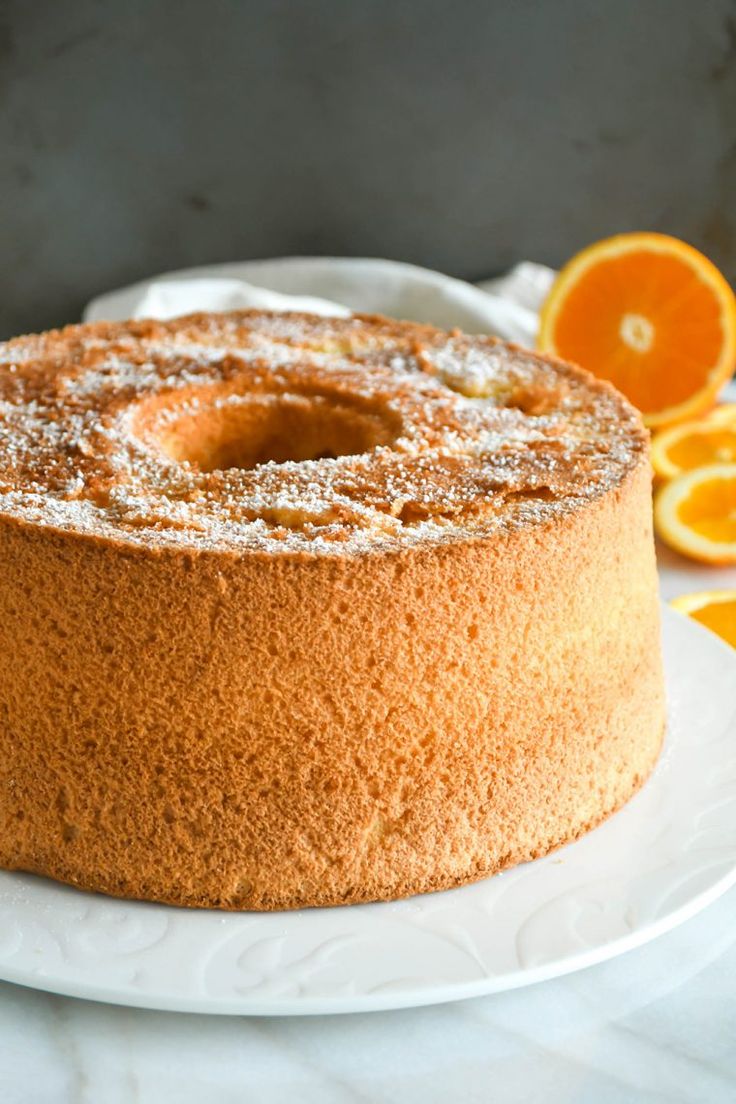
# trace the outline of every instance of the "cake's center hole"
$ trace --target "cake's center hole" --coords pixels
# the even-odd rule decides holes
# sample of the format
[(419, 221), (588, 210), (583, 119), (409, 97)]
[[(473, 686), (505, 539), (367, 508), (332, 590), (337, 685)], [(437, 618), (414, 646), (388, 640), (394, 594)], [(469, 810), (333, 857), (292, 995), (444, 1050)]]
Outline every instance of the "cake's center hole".
[(399, 429), (383, 414), (324, 396), (268, 393), (264, 394), (230, 395), (209, 403), (201, 401), (180, 412), (169, 411), (166, 417), (158, 419), (154, 433), (158, 447), (172, 459), (191, 462), (204, 472), (234, 468), (250, 469), (270, 461), (278, 463), (355, 455), (394, 442)]

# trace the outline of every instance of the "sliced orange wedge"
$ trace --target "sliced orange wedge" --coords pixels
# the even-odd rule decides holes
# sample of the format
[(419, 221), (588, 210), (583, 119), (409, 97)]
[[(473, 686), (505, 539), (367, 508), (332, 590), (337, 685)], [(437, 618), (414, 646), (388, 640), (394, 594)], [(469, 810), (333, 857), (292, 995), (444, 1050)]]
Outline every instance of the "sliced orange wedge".
[(654, 517), (656, 530), (663, 541), (676, 550), (699, 561), (711, 563), (736, 563), (736, 463), (730, 464), (717, 464), (696, 468), (670, 481), (658, 493), (655, 499)]
[(736, 366), (736, 300), (730, 286), (712, 262), (688, 244), (663, 234), (630, 232), (597, 242), (573, 257), (560, 272), (541, 311), (538, 348), (573, 361), (617, 386), (642, 412), (649, 426), (663, 426), (705, 414)]
[(676, 610), (691, 617), (716, 633), (729, 644), (736, 647), (736, 589), (728, 590), (713, 590), (684, 595), (672, 600), (670, 604)]
[(662, 430), (653, 437), (651, 445), (651, 458), (656, 475), (663, 479), (671, 479), (695, 468), (716, 463), (736, 463), (736, 419), (731, 423), (726, 420), (720, 422), (714, 418), (693, 422), (687, 422)]

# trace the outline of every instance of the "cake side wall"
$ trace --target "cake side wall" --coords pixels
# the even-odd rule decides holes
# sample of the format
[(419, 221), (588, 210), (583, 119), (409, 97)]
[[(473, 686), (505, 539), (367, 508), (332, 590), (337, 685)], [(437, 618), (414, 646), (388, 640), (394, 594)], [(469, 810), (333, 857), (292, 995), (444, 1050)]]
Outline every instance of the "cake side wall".
[(0, 524), (0, 645), (6, 658), (0, 673), (0, 860), (4, 866), (28, 869), (115, 894), (235, 908), (285, 907), (384, 898), (462, 883), (547, 851), (582, 832), (621, 805), (648, 775), (658, 752), (664, 720), (648, 464), (643, 460), (621, 487), (577, 513), (489, 540), (419, 546), (399, 553), (329, 559), (148, 555), (47, 531)]

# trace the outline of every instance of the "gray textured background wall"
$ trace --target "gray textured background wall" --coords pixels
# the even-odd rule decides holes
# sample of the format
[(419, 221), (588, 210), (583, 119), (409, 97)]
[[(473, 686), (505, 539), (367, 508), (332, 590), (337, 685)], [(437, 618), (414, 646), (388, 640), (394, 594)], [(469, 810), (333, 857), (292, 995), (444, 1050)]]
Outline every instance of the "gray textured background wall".
[(681, 235), (708, 251), (734, 280), (736, 267), (736, 5), (730, 0), (315, 0), (304, 2), (230, 0), (0, 0), (0, 336), (74, 319), (92, 293), (162, 270), (203, 262), (295, 253), (378, 255), (408, 260), (471, 278), (490, 274), (525, 256), (556, 263), (593, 238), (629, 228), (657, 228)]

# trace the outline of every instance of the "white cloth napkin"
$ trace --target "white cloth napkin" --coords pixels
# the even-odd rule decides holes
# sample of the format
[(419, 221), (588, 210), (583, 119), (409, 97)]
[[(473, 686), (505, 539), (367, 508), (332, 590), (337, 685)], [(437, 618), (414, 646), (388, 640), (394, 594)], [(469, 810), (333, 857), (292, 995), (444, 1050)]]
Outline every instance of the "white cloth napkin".
[(537, 331), (538, 311), (556, 274), (551, 268), (530, 262), (520, 263), (502, 277), (475, 285), (414, 265), (372, 258), (295, 257), (208, 266), (168, 273), (93, 299), (83, 312), (86, 321), (150, 317), (165, 319), (196, 310), (222, 310), (255, 307), (280, 310), (294, 309), (343, 316), (353, 311), (373, 312), (473, 333), (488, 333), (533, 346)]

